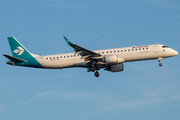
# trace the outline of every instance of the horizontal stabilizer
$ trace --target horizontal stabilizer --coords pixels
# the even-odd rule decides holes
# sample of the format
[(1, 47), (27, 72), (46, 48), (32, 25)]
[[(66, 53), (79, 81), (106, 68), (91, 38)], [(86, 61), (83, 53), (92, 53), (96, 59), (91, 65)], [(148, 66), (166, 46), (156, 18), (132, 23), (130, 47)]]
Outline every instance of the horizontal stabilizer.
[(13, 62), (17, 63), (26, 62), (28, 61), (24, 60), (23, 60), (9, 55), (5, 54), (2, 55), (4, 56)]

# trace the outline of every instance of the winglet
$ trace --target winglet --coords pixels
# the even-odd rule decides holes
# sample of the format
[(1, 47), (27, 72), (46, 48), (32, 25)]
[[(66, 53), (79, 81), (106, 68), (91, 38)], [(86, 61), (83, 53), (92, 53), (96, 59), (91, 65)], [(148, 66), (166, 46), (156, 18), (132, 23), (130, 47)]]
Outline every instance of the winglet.
[(66, 42), (70, 45), (74, 44), (75, 43), (70, 42), (65, 36), (63, 36)]

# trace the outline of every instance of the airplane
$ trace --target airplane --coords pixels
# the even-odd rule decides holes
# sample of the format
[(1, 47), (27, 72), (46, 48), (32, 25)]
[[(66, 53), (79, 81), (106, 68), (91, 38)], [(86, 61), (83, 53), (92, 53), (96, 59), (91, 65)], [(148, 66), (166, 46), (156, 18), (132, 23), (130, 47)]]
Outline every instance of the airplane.
[(68, 45), (69, 45), (73, 48), (75, 52), (73, 53), (59, 54), (42, 56), (31, 53), (14, 37), (10, 37), (6, 38), (8, 39), (11, 50), (13, 56), (7, 55), (8, 54), (3, 54), (4, 56), (10, 60), (6, 64), (17, 66), (32, 67), (36, 68), (53, 69), (59, 69), (70, 68), (74, 67), (87, 68), (87, 72), (94, 72), (95, 77), (99, 77), (100, 75), (98, 71), (103, 68), (108, 71), (115, 72), (120, 72), (124, 70), (124, 66), (123, 63), (126, 62), (138, 61), (147, 60), (158, 59), (159, 63), (159, 66), (163, 66), (162, 65), (161, 61), (165, 58), (166, 58), (178, 55), (178, 52), (171, 48), (165, 45), (161, 44), (145, 45), (128, 47), (118, 48), (108, 49), (98, 50), (92, 51), (77, 45), (71, 42), (65, 37), (64, 38)]

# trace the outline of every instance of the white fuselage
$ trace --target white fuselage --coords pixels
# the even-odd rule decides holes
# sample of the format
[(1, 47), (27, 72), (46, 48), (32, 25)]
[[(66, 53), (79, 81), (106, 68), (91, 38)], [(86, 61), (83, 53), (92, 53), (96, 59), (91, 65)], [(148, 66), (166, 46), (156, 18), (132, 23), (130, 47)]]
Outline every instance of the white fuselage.
[[(93, 51), (104, 56), (115, 55), (116, 55), (120, 58), (124, 59), (124, 62), (137, 61), (153, 59), (164, 58), (171, 57), (177, 55), (178, 53), (174, 50), (173, 49), (161, 44), (155, 44), (153, 45), (149, 45), (137, 46), (120, 48), (108, 49), (101, 50), (97, 50)], [(79, 55), (74, 54), (76, 53), (69, 53), (65, 54), (56, 54), (54, 55), (40, 56), (34, 58), (45, 68), (54, 69), (61, 69), (71, 67), (87, 67), (85, 63), (85, 60)]]

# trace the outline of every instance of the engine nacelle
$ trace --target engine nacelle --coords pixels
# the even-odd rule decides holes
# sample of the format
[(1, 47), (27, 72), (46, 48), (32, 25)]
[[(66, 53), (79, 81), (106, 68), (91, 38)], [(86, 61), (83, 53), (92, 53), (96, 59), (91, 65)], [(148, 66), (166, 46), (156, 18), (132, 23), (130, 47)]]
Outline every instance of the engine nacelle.
[(114, 65), (110, 66), (105, 69), (106, 70), (113, 72), (119, 72), (124, 70), (124, 65), (122, 64), (117, 64), (119, 65)]
[(114, 64), (123, 63), (125, 60), (121, 58), (116, 55), (112, 55), (108, 56), (105, 56), (102, 61), (105, 62), (109, 64)]

